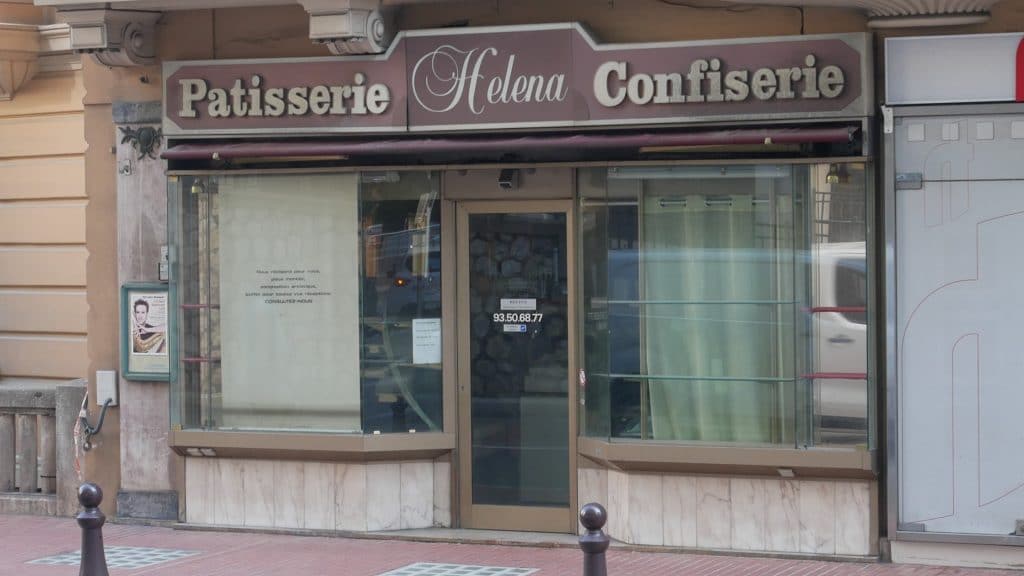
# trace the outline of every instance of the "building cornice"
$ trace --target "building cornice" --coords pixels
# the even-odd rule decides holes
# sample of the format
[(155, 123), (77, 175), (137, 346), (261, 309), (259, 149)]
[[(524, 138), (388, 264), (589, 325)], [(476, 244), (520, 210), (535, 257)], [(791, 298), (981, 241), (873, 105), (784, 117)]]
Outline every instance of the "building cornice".
[(40, 42), (41, 49), (38, 62), (39, 72), (57, 72), (81, 69), (82, 65), (80, 55), (73, 52), (71, 48), (71, 27), (64, 23), (39, 26)]
[(147, 66), (156, 63), (156, 24), (162, 13), (154, 11), (130, 10), (119, 10), (104, 8), (83, 8), (58, 10), (58, 17), (70, 26), (70, 47), (74, 52), (90, 54), (101, 64), (114, 67)]
[(358, 54), (379, 54), (385, 52), (395, 34), (391, 9), (382, 6), (380, 0), (299, 0), (310, 16), (309, 35), (314, 42), (326, 44), (332, 53), (341, 55)]
[[(155, 52), (155, 22), (163, 11), (300, 5), (309, 13), (309, 37), (313, 42), (324, 44), (336, 55), (384, 53), (396, 32), (393, 13), (402, 6), (412, 4), (444, 4), (452, 0), (110, 0), (101, 3), (90, 0), (34, 0), (35, 5), (56, 7), (60, 17), (72, 25), (72, 42), (74, 51), (90, 53), (101, 63), (112, 66), (132, 66), (153, 64), (159, 56)], [(861, 11), (868, 19), (868, 26), (876, 28), (910, 28), (950, 26), (981, 23), (989, 19), (991, 8), (998, 0), (723, 0), (727, 3), (770, 6), (843, 8)]]
[(28, 83), (37, 73), (71, 69), (80, 65), (75, 62), (79, 59), (70, 51), (69, 30), (68, 25), (34, 25), (6, 23), (0, 22), (0, 101), (11, 100), (22, 86)]

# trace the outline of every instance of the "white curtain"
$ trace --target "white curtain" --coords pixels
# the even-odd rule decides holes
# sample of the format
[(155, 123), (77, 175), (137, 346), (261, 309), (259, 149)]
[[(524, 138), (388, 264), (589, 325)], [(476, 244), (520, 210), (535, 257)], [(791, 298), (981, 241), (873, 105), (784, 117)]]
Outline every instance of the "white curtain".
[(724, 182), (714, 188), (706, 181), (648, 183), (641, 204), (641, 292), (645, 304), (643, 328), (652, 435), (657, 440), (763, 443), (773, 442), (773, 430), (777, 430), (778, 383), (770, 380), (779, 373), (780, 340), (779, 307), (767, 303), (778, 299), (780, 262), (789, 258), (790, 249), (779, 233), (773, 205), (766, 195), (755, 203), (755, 181), (749, 179)]

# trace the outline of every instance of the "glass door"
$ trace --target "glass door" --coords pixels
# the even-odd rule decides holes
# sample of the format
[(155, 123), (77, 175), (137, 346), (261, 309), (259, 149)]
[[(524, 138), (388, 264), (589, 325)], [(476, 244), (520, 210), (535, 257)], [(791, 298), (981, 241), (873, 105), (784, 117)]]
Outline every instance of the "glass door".
[(458, 289), (460, 464), (460, 511), (462, 527), (557, 532), (574, 532), (575, 452), (575, 413), (569, 409), (574, 392), (569, 382), (575, 351), (570, 201), (532, 201), (528, 202), (464, 202), (459, 204)]

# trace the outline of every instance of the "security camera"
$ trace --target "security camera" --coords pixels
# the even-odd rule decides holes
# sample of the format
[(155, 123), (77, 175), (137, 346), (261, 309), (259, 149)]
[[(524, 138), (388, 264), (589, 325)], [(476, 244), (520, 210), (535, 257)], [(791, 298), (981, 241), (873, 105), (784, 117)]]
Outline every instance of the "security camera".
[(501, 170), (499, 176), (498, 181), (499, 185), (502, 189), (509, 190), (515, 189), (518, 185), (518, 170), (507, 168)]

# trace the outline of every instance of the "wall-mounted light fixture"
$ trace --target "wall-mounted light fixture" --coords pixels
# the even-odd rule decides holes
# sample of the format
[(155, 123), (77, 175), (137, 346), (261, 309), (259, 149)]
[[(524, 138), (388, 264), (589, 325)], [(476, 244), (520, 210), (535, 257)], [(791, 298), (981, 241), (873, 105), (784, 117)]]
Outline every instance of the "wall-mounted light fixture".
[(849, 182), (850, 177), (849, 172), (845, 164), (836, 164), (834, 163), (829, 165), (829, 169), (825, 179), (827, 184), (844, 184)]
[(499, 186), (503, 189), (507, 190), (511, 190), (518, 187), (519, 169), (505, 168), (500, 171), (498, 181)]
[(837, 164), (830, 164), (828, 172), (826, 176), (826, 183), (831, 185), (832, 184), (838, 184), (840, 180)]

